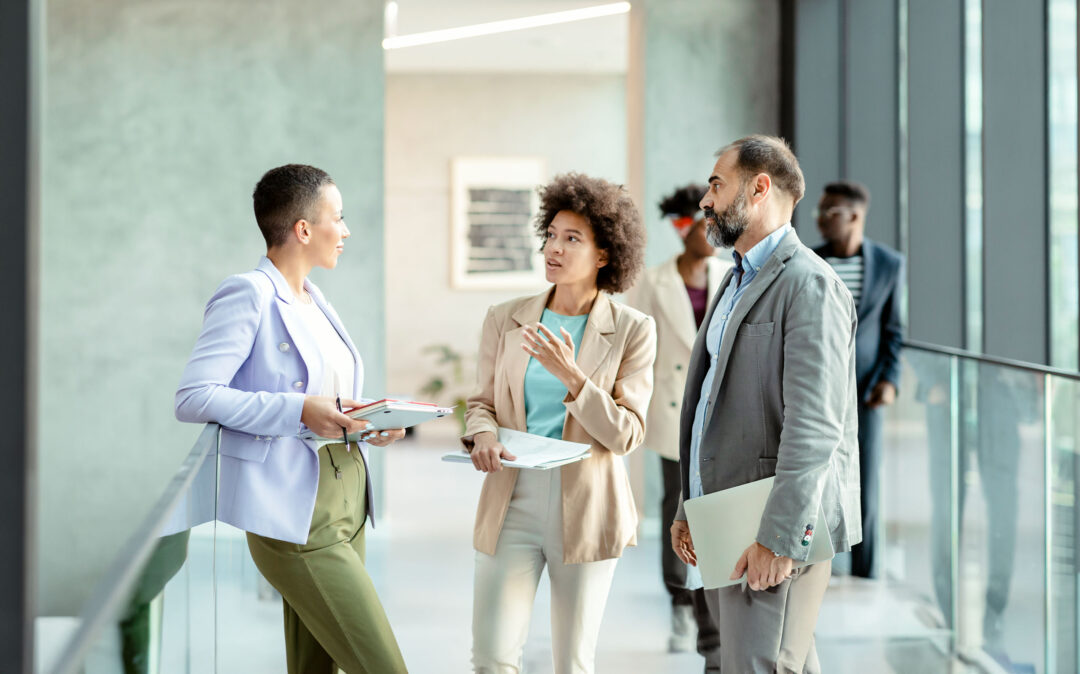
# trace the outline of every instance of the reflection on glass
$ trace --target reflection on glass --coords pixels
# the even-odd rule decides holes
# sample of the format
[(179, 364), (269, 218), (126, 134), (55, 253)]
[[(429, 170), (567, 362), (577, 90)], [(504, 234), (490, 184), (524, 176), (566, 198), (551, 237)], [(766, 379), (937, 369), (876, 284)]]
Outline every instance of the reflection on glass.
[(966, 349), (980, 353), (983, 347), (982, 338), (982, 286), (983, 213), (982, 146), (983, 105), (982, 88), (982, 0), (965, 0), (964, 45), (964, 92), (965, 220), (964, 224), (965, 258), (965, 283)]
[(1045, 572), (1044, 535), (1045, 520), (1043, 398), (1041, 375), (984, 364), (966, 362), (962, 378), (971, 384), (961, 390), (970, 400), (963, 401), (964, 420), (957, 464), (959, 478), (956, 499), (960, 519), (958, 603), (958, 642), (962, 648), (983, 650), (1008, 671), (1029, 666), (1043, 672)]
[(158, 601), (166, 586), (178, 573), (186, 561), (190, 529), (160, 538), (135, 586), (133, 594), (119, 621), (121, 640), (121, 655), (124, 674), (148, 674), (159, 671), (157, 664), (160, 660), (163, 602)]
[(951, 651), (952, 582), (953, 516), (951, 509), (951, 467), (953, 452), (954, 387), (953, 360), (946, 356), (909, 350), (903, 353), (902, 375), (897, 402), (888, 408), (882, 470), (882, 503), (885, 574), (890, 592), (901, 601), (888, 609), (888, 624), (878, 636), (889, 645), (885, 654), (895, 671), (944, 671), (946, 655)]
[(1049, 213), (1051, 310), (1051, 363), (1058, 367), (1073, 370), (1080, 369), (1080, 279), (1078, 268), (1078, 243), (1077, 144), (1077, 6), (1075, 0), (1050, 0), (1048, 8), (1048, 25), (1049, 55), (1048, 64), (1049, 162), (1050, 180)]
[(1080, 420), (1077, 413), (1080, 408), (1080, 382), (1050, 376), (1048, 386), (1050, 390), (1049, 405), (1050, 497), (1051, 538), (1049, 548), (1051, 553), (1050, 572), (1051, 601), (1049, 635), (1051, 642), (1047, 651), (1053, 662), (1048, 664), (1048, 671), (1075, 672), (1080, 666), (1077, 632), (1080, 628), (1077, 577), (1080, 567), (1077, 563), (1076, 554), (1080, 521), (1077, 511), (1077, 492), (1080, 467), (1077, 457), (1080, 452)]
[[(1071, 389), (1065, 402), (1054, 401), (1053, 410), (1046, 407), (1044, 375), (911, 349), (904, 352), (904, 376), (897, 404), (888, 413), (884, 476), (887, 578), (918, 606), (914, 613), (928, 634), (934, 627), (952, 636), (954, 651), (1002, 671), (1075, 671), (1075, 652), (1076, 607), (1074, 578), (1059, 587), (1057, 579), (1076, 573), (1072, 559), (1076, 521), (1074, 516), (1077, 386)], [(1054, 501), (1069, 507), (1054, 510), (1055, 549), (1060, 551), (1053, 578), (1047, 577), (1045, 448), (1048, 438), (1058, 447), (1054, 472)], [(1057, 635), (1058, 664), (1054, 670), (1047, 670), (1048, 636)], [(1046, 419), (1064, 416), (1070, 420), (1048, 437)], [(1047, 582), (1052, 589), (1052, 613), (1060, 618), (1047, 627)], [(931, 671), (900, 667), (895, 671)]]
[[(906, 417), (907, 436), (904, 442), (895, 442), (890, 450), (890, 466), (885, 475), (907, 475), (910, 479), (889, 486), (894, 496), (890, 501), (890, 517), (897, 529), (902, 522), (908, 529), (906, 535), (897, 530), (890, 537), (892, 559), (903, 558), (902, 572), (895, 574), (927, 599), (933, 624), (945, 627), (955, 627), (953, 606), (955, 521), (953, 501), (956, 401), (955, 362), (949, 357), (907, 350), (903, 358), (912, 379), (902, 387), (906, 391), (896, 412)], [(895, 413), (890, 420), (893, 426), (898, 418)]]

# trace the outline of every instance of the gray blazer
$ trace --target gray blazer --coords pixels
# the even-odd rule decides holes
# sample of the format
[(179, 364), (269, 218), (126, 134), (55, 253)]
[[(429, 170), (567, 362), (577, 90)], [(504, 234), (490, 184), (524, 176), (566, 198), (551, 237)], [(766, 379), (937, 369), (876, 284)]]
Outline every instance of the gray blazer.
[[(763, 514), (756, 540), (771, 550), (799, 561), (807, 558), (810, 547), (802, 545), (807, 525), (815, 521), (820, 503), (835, 550), (844, 552), (861, 540), (861, 528), (855, 366), (856, 309), (852, 297), (835, 272), (791, 231), (784, 237), (734, 308), (721, 342), (710, 405), (700, 446), (700, 470), (705, 494), (776, 475), (776, 479)], [(704, 342), (708, 327), (723, 290), (719, 290), (692, 350), (680, 422), (680, 455), (683, 500), (689, 498), (689, 468), (690, 438), (696, 408), (710, 359)], [(676, 519), (686, 520), (681, 501)], [(733, 273), (729, 271), (720, 287), (725, 289)]]

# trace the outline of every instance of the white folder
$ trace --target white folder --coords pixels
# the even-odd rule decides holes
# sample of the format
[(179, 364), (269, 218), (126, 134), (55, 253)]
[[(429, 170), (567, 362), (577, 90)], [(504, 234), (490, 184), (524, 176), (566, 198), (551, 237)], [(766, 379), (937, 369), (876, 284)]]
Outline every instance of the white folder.
[[(547, 470), (583, 460), (591, 456), (590, 445), (545, 437), (501, 427), (498, 430), (498, 441), (517, 459), (501, 461), (502, 466), (526, 469)], [(472, 460), (469, 454), (462, 450), (443, 454), (442, 461), (471, 464)]]
[[(739, 584), (744, 579), (731, 580), (730, 576), (743, 552), (755, 541), (763, 513), (775, 478), (771, 477), (684, 501), (684, 507), (703, 584), (707, 590)], [(831, 559), (835, 555), (822, 511), (820, 507), (811, 538), (808, 560), (794, 563), (795, 568)], [(793, 529), (801, 527), (807, 523), (792, 522)]]

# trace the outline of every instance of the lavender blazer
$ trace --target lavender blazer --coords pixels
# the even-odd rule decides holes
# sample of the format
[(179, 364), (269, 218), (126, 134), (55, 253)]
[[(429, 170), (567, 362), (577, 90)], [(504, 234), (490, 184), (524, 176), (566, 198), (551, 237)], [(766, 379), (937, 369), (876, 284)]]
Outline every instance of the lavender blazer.
[[(271, 538), (301, 544), (307, 540), (318, 484), (317, 444), (296, 437), (303, 428), (300, 420), (305, 394), (317, 394), (310, 382), (322, 380), (322, 361), (315, 341), (294, 305), (294, 297), (283, 276), (268, 258), (263, 257), (254, 271), (231, 276), (222, 283), (206, 306), (203, 326), (174, 398), (176, 418), (185, 422), (221, 424), (218, 519), (246, 531)], [(305, 287), (352, 352), (356, 365), (354, 399), (362, 391), (363, 369), (359, 354), (337, 315), (314, 284), (305, 279)]]

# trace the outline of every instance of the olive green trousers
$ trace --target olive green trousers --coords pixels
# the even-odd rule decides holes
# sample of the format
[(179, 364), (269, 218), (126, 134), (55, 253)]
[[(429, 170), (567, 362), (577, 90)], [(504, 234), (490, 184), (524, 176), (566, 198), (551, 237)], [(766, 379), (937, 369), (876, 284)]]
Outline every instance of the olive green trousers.
[(347, 674), (393, 674), (407, 671), (395, 637), (365, 566), (365, 467), (356, 449), (347, 453), (344, 443), (325, 446), (319, 449), (320, 474), (315, 506), (308, 539), (303, 546), (247, 533), (249, 551), (259, 571), (282, 594), (288, 674), (335, 674), (338, 667)]

